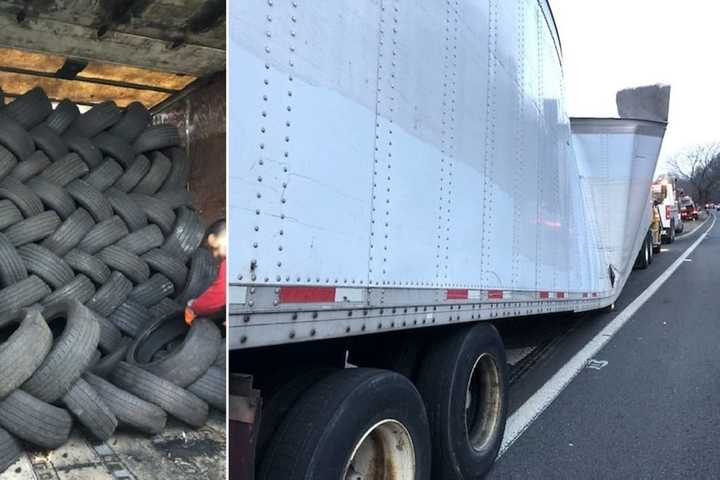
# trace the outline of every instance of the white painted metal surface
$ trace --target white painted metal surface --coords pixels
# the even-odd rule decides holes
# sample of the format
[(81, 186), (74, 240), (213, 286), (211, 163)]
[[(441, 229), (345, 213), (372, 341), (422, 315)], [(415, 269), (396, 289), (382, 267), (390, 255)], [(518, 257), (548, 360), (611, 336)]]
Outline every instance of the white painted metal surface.
[[(664, 129), (657, 123), (607, 120), (573, 135), (566, 111), (559, 41), (546, 0), (364, 0), (270, 1), (230, 2), (230, 149), (230, 282), (247, 296), (231, 305), (231, 347), (239, 348), (517, 315), (599, 308), (613, 302), (626, 279), (639, 246), (639, 231), (647, 231), (646, 210), (650, 183)], [(362, 289), (353, 299), (336, 293), (343, 288)], [(298, 287), (314, 288), (316, 292), (289, 290)]]

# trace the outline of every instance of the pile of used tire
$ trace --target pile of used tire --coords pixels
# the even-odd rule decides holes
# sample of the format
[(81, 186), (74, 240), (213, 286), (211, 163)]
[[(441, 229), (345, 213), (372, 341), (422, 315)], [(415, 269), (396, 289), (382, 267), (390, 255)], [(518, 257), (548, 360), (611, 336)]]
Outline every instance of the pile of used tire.
[(151, 115), (137, 102), (122, 110), (111, 102), (100, 103), (82, 114), (73, 102), (64, 99), (54, 108), (45, 93), (37, 87), (0, 108), (0, 474), (20, 456), (23, 442), (51, 450), (65, 444), (75, 422), (100, 440), (108, 440), (119, 426), (151, 434), (162, 432), (169, 416), (197, 428), (206, 423), (210, 406), (225, 410), (224, 344), (220, 329), (209, 319), (198, 319), (188, 328), (181, 317), (185, 302), (201, 293), (213, 280), (217, 269), (211, 254), (201, 246), (205, 232), (186, 186), (189, 167), (175, 126), (151, 124)]

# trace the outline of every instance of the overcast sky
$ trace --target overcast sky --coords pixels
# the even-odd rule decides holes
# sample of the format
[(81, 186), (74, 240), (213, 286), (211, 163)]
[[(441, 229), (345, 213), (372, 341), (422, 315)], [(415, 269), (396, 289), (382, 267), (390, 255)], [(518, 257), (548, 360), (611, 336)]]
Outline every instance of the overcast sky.
[(557, 22), (563, 47), (569, 113), (573, 116), (617, 116), (614, 95), (617, 90), (627, 87), (656, 83), (672, 84), (669, 126), (665, 139), (658, 172), (665, 171), (667, 157), (691, 145), (720, 140), (720, 65), (719, 44), (720, 1), (711, 0), (550, 0)]

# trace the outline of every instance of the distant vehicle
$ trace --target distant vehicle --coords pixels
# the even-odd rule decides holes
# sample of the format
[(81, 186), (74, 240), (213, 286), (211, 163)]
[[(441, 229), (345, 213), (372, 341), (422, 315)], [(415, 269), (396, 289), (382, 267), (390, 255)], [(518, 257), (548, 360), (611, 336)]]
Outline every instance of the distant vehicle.
[(699, 218), (699, 210), (690, 196), (686, 196), (681, 198), (680, 203), (680, 207), (681, 217), (683, 221), (696, 220)]
[(661, 213), (661, 222), (663, 230), (663, 240), (668, 243), (673, 243), (675, 239), (675, 235), (682, 232), (684, 228), (683, 220), (680, 214), (680, 207), (678, 201), (679, 196), (676, 184), (676, 179), (666, 176), (662, 176), (655, 181), (652, 186), (652, 194), (654, 202), (659, 206)]

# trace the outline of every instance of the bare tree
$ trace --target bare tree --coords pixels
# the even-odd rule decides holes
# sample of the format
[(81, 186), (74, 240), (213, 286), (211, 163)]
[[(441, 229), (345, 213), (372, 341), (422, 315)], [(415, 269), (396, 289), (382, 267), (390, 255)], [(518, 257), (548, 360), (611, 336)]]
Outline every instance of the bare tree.
[(671, 158), (669, 162), (671, 171), (681, 182), (691, 188), (691, 192), (685, 192), (691, 194), (697, 204), (704, 204), (716, 196), (720, 187), (720, 144), (712, 143), (692, 147)]

